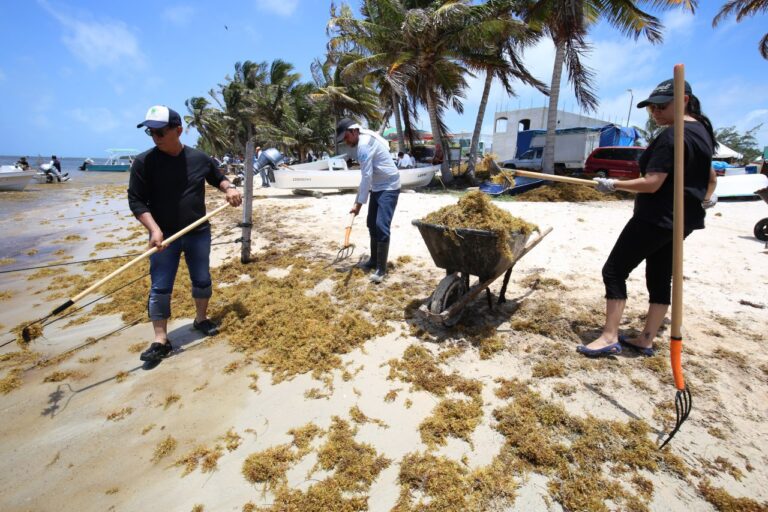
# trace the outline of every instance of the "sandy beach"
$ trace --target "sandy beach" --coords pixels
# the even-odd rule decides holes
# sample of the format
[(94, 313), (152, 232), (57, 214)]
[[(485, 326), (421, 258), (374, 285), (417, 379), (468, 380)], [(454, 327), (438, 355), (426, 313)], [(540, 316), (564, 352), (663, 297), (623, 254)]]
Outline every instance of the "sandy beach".
[[(354, 195), (299, 196), (288, 190), (256, 189), (254, 202), (253, 263), (239, 264), (240, 209), (227, 210), (213, 220), (214, 295), (210, 312), (222, 325), (221, 335), (205, 339), (193, 329), (186, 271), (180, 268), (168, 335), (176, 352), (153, 369), (140, 364), (138, 356), (152, 338), (145, 311), (146, 267), (137, 268), (136, 281), (121, 280), (122, 290), (45, 327), (43, 336), (22, 349), (8, 333), (0, 350), (0, 426), (0, 510), (11, 511), (470, 510), (530, 511), (597, 510), (705, 511), (712, 510), (768, 510), (768, 355), (761, 350), (768, 339), (768, 250), (751, 235), (754, 224), (768, 213), (763, 201), (721, 202), (707, 215), (707, 229), (693, 233), (685, 244), (684, 301), (684, 371), (693, 396), (693, 412), (667, 450), (654, 449), (675, 421), (667, 329), (656, 339), (658, 355), (648, 359), (631, 352), (592, 361), (574, 351), (599, 335), (604, 305), (601, 267), (632, 210), (632, 201), (553, 203), (495, 201), (496, 206), (552, 232), (514, 267), (504, 303), (489, 309), (483, 294), (469, 305), (456, 328), (437, 327), (415, 312), (446, 273), (435, 266), (413, 220), (459, 200), (460, 192), (403, 192), (393, 222), (390, 275), (381, 286), (370, 285), (365, 274), (350, 267), (369, 252), (364, 216), (352, 228), (353, 255), (334, 264)], [(141, 252), (145, 235), (128, 211), (124, 184), (61, 188), (54, 211), (39, 198), (18, 207), (28, 196), (0, 197), (16, 206), (2, 221), (4, 240), (0, 271)], [(125, 258), (88, 265), (71, 265), (0, 274), (0, 321), (2, 333), (41, 317)], [(642, 265), (631, 276), (623, 333), (641, 330), (648, 301)], [(83, 299), (81, 307), (118, 286), (115, 282)], [(208, 210), (221, 204), (221, 197), (208, 187)], [(495, 300), (501, 286), (500, 278), (490, 287)]]

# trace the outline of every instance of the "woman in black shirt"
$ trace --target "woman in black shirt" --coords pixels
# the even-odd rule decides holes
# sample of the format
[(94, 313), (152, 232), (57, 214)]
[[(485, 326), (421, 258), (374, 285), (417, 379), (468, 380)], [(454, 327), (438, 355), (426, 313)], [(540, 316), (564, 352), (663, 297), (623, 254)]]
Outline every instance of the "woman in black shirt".
[[(648, 356), (654, 355), (653, 341), (663, 321), (670, 303), (672, 268), (672, 228), (673, 224), (674, 154), (673, 127), (674, 119), (673, 80), (666, 80), (657, 86), (648, 98), (638, 104), (638, 108), (646, 107), (657, 125), (666, 127), (662, 133), (652, 141), (640, 158), (641, 178), (623, 181), (596, 177), (599, 191), (607, 193), (619, 190), (637, 193), (633, 215), (620, 235), (602, 270), (606, 293), (606, 320), (601, 336), (589, 345), (577, 347), (578, 352), (588, 356), (596, 356), (619, 353), (623, 348), (630, 348)], [(685, 152), (684, 185), (684, 231), (686, 236), (694, 230), (704, 228), (705, 209), (714, 205), (716, 198), (712, 195), (717, 180), (711, 162), (716, 144), (711, 122), (702, 112), (700, 103), (686, 81), (684, 98), (685, 108), (684, 148)], [(627, 299), (626, 280), (632, 270), (644, 260), (646, 261), (646, 283), (649, 293), (649, 307), (643, 332), (637, 338), (626, 338), (619, 335), (618, 329)]]

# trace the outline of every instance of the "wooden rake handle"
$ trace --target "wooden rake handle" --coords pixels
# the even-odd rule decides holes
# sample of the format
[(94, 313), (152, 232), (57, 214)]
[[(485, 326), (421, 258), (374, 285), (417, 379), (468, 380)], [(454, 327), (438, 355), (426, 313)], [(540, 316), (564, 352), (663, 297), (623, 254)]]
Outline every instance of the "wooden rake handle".
[(501, 168), (494, 161), (494, 164), (499, 172), (508, 173), (512, 174), (516, 176), (527, 177), (544, 180), (574, 184), (593, 187), (597, 186), (596, 182), (592, 180), (583, 179), (563, 176), (553, 175), (536, 172), (526, 171), (522, 170)]
[(345, 232), (343, 248), (349, 247), (350, 243), (349, 239), (350, 239), (351, 232), (354, 221), (357, 215), (355, 213), (351, 213), (350, 215), (349, 222), (346, 228), (345, 227)]
[[(71, 297), (67, 306), (73, 304), (121, 273), (130, 268), (139, 262), (155, 253), (160, 249), (153, 247), (125, 264), (73, 297)], [(225, 204), (216, 209), (205, 216), (189, 225), (162, 242), (161, 247), (166, 247), (179, 238), (202, 224), (228, 207), (230, 204)]]

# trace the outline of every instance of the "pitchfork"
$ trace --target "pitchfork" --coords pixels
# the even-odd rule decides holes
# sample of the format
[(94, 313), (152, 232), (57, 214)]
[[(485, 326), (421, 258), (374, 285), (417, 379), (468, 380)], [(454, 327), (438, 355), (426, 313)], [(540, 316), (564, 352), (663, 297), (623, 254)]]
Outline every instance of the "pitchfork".
[(349, 222), (345, 229), (344, 242), (342, 248), (338, 251), (334, 264), (349, 258), (352, 254), (356, 245), (350, 243), (350, 237), (353, 224), (355, 219), (357, 215), (354, 213), (350, 214)]
[(682, 338), (681, 329), (683, 313), (682, 309), (683, 283), (683, 251), (684, 229), (683, 207), (684, 177), (684, 149), (683, 145), (684, 127), (684, 64), (676, 64), (674, 68), (674, 191), (673, 228), (673, 273), (672, 296), (671, 331), (670, 347), (671, 363), (675, 386), (677, 390), (675, 399), (676, 417), (676, 422), (674, 427), (667, 438), (659, 448), (663, 448), (675, 435), (688, 417), (692, 409), (692, 399), (690, 391), (686, 386), (684, 380), (681, 361), (682, 347)]

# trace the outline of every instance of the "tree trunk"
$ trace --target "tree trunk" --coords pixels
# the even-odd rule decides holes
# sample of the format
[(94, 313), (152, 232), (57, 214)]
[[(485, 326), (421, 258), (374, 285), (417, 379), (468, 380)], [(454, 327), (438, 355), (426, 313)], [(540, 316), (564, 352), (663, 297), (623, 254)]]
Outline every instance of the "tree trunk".
[(477, 157), (477, 153), (484, 115), (486, 109), (493, 78), (493, 73), (489, 70), (487, 73), (483, 92), (473, 133), (468, 156), (467, 174), (473, 185), (476, 179), (475, 174), (475, 168)]
[(557, 109), (559, 98), (561, 77), (564, 59), (565, 48), (563, 43), (559, 43), (555, 40), (556, 52), (551, 84), (547, 117), (547, 131), (542, 163), (543, 172), (547, 174), (554, 174), (555, 152), (555, 131), (557, 127)]
[(392, 106), (395, 117), (395, 124), (397, 133), (398, 143), (398, 152), (403, 152), (405, 149), (405, 144), (400, 113), (399, 104), (400, 104), (399, 99), (396, 93), (392, 90)]
[(428, 111), (435, 149), (439, 144), (443, 150), (443, 159), (440, 170), (442, 179), (444, 184), (449, 184), (454, 180), (450, 170), (448, 155), (440, 133), (438, 118), (434, 97), (433, 96), (434, 92), (430, 91), (427, 94)]

